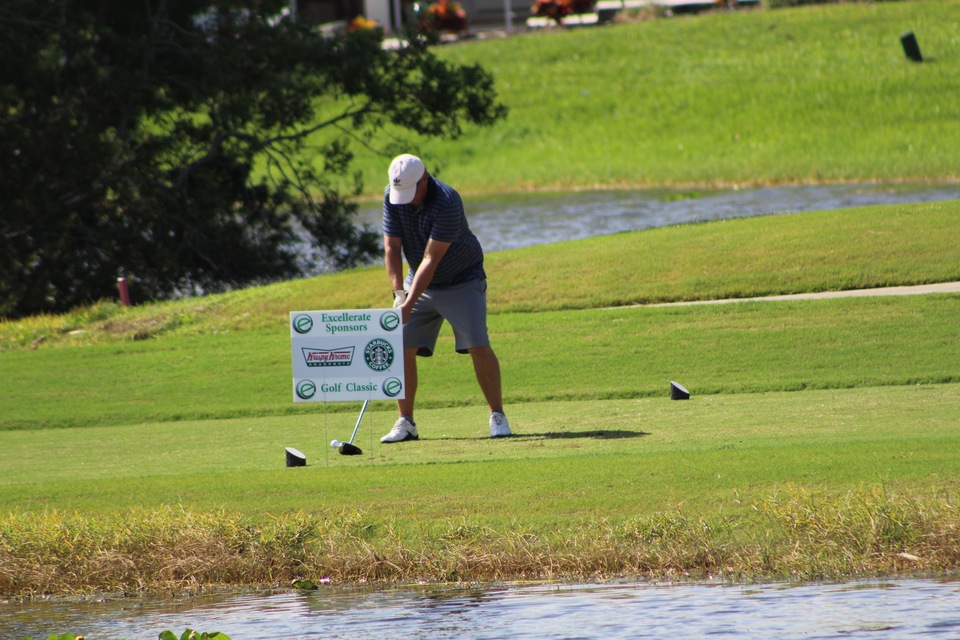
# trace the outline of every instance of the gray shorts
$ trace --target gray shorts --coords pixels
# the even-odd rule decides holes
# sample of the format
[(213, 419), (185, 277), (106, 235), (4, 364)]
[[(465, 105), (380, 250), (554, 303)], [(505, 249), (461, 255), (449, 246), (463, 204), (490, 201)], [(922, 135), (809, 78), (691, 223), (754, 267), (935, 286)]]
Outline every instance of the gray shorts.
[(470, 348), (490, 346), (486, 320), (486, 279), (478, 279), (447, 288), (428, 288), (417, 301), (413, 309), (409, 320), (404, 327), (404, 345), (406, 349), (417, 348), (417, 355), (428, 357), (433, 355), (439, 333), (444, 320), (450, 323), (454, 332), (456, 352), (466, 354)]

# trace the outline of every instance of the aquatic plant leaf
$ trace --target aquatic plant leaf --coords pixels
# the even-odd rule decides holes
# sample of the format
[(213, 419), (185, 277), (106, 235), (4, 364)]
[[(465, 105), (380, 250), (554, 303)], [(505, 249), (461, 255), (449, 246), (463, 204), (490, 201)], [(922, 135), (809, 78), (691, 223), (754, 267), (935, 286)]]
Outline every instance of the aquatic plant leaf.
[(317, 584), (313, 581), (308, 579), (299, 579), (292, 582), (292, 587), (297, 589), (306, 590), (315, 590), (319, 588)]

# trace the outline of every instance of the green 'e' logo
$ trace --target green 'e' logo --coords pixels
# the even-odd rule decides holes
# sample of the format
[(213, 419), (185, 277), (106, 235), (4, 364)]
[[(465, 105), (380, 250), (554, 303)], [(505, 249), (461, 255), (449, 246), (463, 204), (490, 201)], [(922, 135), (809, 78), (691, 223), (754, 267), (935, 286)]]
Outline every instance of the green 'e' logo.
[(389, 311), (381, 315), (380, 324), (383, 329), (387, 331), (393, 331), (401, 325), (400, 315), (393, 311)]
[(296, 385), (296, 395), (303, 400), (309, 400), (316, 394), (317, 388), (315, 383), (310, 380), (303, 380)]
[(392, 398), (397, 397), (402, 390), (402, 382), (397, 378), (388, 378), (382, 382), (382, 389), (385, 395)]
[(313, 321), (312, 317), (306, 314), (299, 314), (293, 320), (293, 327), (296, 332), (302, 334), (308, 333), (313, 328)]

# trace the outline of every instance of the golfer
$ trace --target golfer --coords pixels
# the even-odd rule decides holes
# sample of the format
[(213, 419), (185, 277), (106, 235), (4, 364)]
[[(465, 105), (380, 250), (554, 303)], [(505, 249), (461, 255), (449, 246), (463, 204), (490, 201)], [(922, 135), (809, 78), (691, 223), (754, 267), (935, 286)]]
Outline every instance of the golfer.
[[(389, 184), (384, 193), (383, 218), (385, 266), (394, 294), (394, 307), (400, 308), (404, 325), (404, 370), (406, 382), (405, 399), (398, 400), (399, 418), (389, 433), (381, 438), (381, 442), (388, 443), (419, 439), (414, 414), (415, 398), (418, 382), (416, 356), (432, 357), (442, 323), (446, 319), (453, 328), (456, 352), (470, 354), (478, 382), (491, 411), (489, 425), (491, 438), (510, 436), (511, 432), (503, 410), (500, 366), (489, 340), (486, 319), (486, 279), (480, 242), (469, 229), (460, 195), (453, 188), (430, 175), (421, 159), (408, 153), (394, 158), (389, 168)], [(410, 271), (404, 280), (402, 255), (406, 256)]]

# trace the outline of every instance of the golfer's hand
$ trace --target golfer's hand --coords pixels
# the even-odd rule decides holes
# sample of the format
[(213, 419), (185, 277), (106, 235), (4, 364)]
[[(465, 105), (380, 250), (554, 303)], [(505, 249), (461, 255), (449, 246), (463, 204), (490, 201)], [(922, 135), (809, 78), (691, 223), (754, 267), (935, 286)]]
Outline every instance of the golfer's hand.
[(407, 292), (401, 289), (399, 290), (393, 290), (394, 300), (393, 307), (396, 308), (400, 307), (405, 301), (407, 296)]

